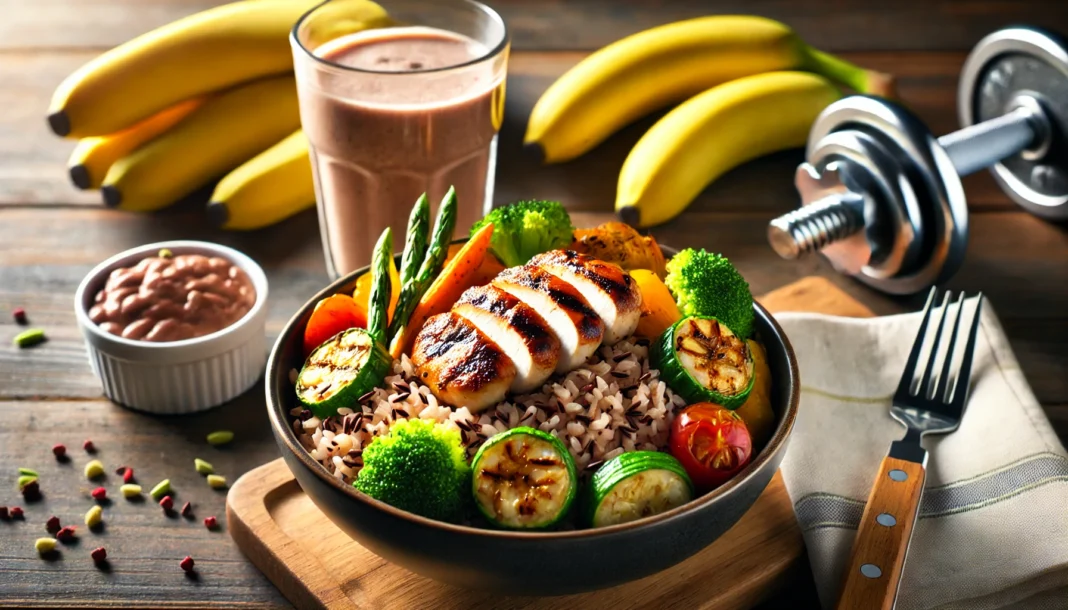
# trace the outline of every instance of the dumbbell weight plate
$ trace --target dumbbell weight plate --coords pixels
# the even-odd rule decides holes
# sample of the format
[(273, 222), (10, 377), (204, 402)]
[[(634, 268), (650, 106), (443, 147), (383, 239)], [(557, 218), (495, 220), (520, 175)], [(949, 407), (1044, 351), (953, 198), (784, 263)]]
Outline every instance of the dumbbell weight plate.
[(967, 126), (1001, 116), (1011, 109), (1015, 100), (1022, 95), (1037, 99), (1050, 123), (1049, 137), (1038, 150), (1032, 149), (1005, 159), (991, 168), (994, 177), (1009, 196), (1027, 210), (1037, 215), (1056, 220), (1068, 220), (1068, 46), (1061, 37), (1033, 28), (1015, 27), (997, 31), (983, 39), (968, 57), (962, 71), (958, 95), (958, 109), (962, 126)]

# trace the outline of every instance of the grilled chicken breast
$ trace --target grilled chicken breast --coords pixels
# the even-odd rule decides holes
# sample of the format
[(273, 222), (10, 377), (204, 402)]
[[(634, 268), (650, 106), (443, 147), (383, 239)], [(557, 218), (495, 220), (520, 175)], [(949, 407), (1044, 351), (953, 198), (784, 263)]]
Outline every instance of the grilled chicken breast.
[(561, 343), (561, 354), (555, 370), (562, 373), (582, 365), (600, 346), (604, 333), (604, 323), (576, 288), (552, 274), (538, 267), (528, 265), (506, 269), (493, 280), (492, 285), (512, 295), (537, 311), (547, 323)]
[(569, 250), (553, 250), (534, 257), (527, 265), (539, 267), (570, 284), (582, 295), (604, 323), (603, 343), (612, 344), (634, 333), (640, 318), (642, 297), (638, 285), (629, 274), (615, 264), (606, 262)]
[(454, 407), (466, 406), (473, 412), (481, 411), (503, 400), (516, 375), (516, 366), (496, 343), (480, 331), (470, 321), (451, 311), (430, 317), (415, 339), (412, 356), (412, 361), (422, 382), (428, 385), (437, 398)]
[(540, 387), (553, 372), (559, 361), (561, 349), (560, 342), (546, 322), (534, 309), (511, 294), (491, 285), (470, 288), (464, 292), (452, 310), (467, 320), (497, 345), (515, 363), (516, 375), (510, 389), (514, 393), (525, 393)]

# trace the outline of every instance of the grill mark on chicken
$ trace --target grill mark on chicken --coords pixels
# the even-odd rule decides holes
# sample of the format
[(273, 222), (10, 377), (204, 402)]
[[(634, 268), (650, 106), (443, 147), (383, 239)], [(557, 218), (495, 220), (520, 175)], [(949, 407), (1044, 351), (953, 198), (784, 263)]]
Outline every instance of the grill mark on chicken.
[(571, 250), (555, 250), (534, 257), (529, 264), (557, 264), (586, 279), (608, 294), (613, 301), (619, 304), (621, 309), (632, 309), (640, 306), (636, 297), (636, 293), (632, 288), (633, 278), (616, 265), (595, 259)]

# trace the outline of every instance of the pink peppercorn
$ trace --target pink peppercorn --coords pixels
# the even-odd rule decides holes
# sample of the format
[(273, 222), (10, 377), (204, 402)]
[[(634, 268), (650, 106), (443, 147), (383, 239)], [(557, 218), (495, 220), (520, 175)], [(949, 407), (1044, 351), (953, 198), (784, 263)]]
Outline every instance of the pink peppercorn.
[(132, 468), (126, 468), (123, 474), (123, 481), (128, 484), (134, 482), (134, 472)]
[(190, 556), (186, 556), (179, 564), (181, 569), (186, 572), (192, 572), (194, 568), (194, 559)]
[(83, 444), (83, 448), (86, 452), (91, 453), (96, 453), (96, 448), (92, 441), (87, 439)]
[(106, 560), (107, 555), (106, 551), (104, 547), (99, 547), (91, 551), (90, 555), (93, 561), (97, 563), (102, 562)]
[(207, 529), (215, 529), (217, 526), (217, 518), (214, 516), (210, 516), (203, 520), (204, 524)]
[(18, 506), (15, 506), (10, 509), (10, 517), (13, 519), (24, 519), (24, 513), (22, 508)]
[(66, 449), (65, 445), (61, 444), (57, 444), (53, 446), (52, 451), (56, 458), (60, 458), (61, 459), (66, 456)]
[(8, 507), (4, 506), (0, 506), (0, 520), (5, 520), (9, 518), (9, 512)]
[(16, 323), (20, 325), (25, 325), (27, 322), (27, 317), (25, 309), (21, 307), (17, 307), (12, 311), (13, 318)]
[(192, 507), (191, 502), (186, 502), (181, 509), (181, 515), (184, 517), (190, 517), (192, 514)]
[(105, 500), (107, 496), (106, 488), (102, 487), (98, 487), (91, 491), (92, 497), (97, 500)]
[(62, 542), (69, 542), (74, 539), (75, 535), (75, 528), (72, 526), (67, 526), (60, 529), (56, 534), (56, 539)]
[(56, 534), (61, 528), (61, 524), (59, 518), (56, 516), (51, 516), (46, 522), (46, 530), (50, 533)]
[(163, 497), (159, 502), (159, 506), (165, 511), (170, 511), (173, 507), (173, 499), (169, 495)]

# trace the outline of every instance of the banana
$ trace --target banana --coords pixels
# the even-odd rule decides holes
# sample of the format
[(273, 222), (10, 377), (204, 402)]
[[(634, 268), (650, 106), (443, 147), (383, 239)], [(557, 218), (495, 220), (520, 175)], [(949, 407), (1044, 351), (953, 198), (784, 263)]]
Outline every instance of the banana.
[(672, 23), (647, 30), (617, 41), (595, 52), (573, 67), (549, 87), (535, 105), (529, 120), (524, 143), (540, 149), (545, 163), (554, 163), (572, 159), (590, 150), (620, 128), (653, 111), (683, 100), (724, 82), (759, 73), (783, 70), (810, 70), (861, 92), (886, 95), (892, 91), (892, 81), (888, 75), (865, 70), (809, 47), (786, 25), (766, 18), (751, 16), (710, 16)]
[(315, 205), (315, 195), (308, 143), (303, 131), (298, 130), (280, 142), (246, 162), (225, 176), (216, 186), (207, 208), (208, 219), (215, 225), (225, 229), (252, 230), (268, 226)]
[(107, 173), (101, 189), (106, 205), (132, 211), (150, 211), (169, 205), (214, 178), (225, 173), (278, 142), (300, 127), (296, 88), (292, 74), (255, 81), (215, 95), (169, 131), (114, 163)]
[(143, 144), (169, 129), (191, 113), (203, 103), (204, 98), (195, 98), (180, 103), (156, 114), (130, 127), (111, 135), (90, 137), (80, 140), (72, 153), (68, 162), (69, 174), (73, 183), (80, 189), (95, 189), (100, 187), (108, 170), (115, 161), (133, 151)]
[(619, 176), (615, 209), (623, 220), (636, 227), (645, 227), (665, 222), (680, 214), (706, 186), (723, 173), (751, 159), (777, 151), (804, 146), (812, 124), (823, 109), (843, 95), (831, 81), (812, 73), (783, 71), (754, 75), (722, 84), (692, 98), (671, 111), (652, 126), (636, 144), (625, 160)]
[[(302, 15), (322, 0), (243, 0), (204, 11), (171, 23), (116, 47), (90, 61), (65, 79), (53, 94), (47, 122), (57, 135), (75, 138), (112, 134), (181, 101), (247, 81), (293, 70), (293, 62), (288, 33)], [(343, 3), (358, 4), (365, 13), (362, 18), (363, 25), (374, 25), (387, 19), (384, 9), (369, 0), (343, 0)]]

